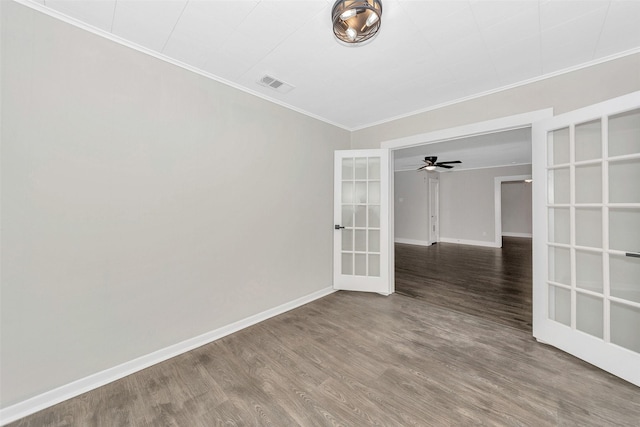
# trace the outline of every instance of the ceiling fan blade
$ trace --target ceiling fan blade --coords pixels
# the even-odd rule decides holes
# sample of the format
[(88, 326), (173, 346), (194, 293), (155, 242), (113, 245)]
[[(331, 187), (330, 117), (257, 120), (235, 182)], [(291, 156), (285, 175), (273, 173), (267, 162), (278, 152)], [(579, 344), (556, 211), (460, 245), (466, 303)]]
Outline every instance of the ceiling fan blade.
[(451, 169), (455, 167), (439, 163), (435, 165), (438, 167), (445, 168), (447, 169)]
[(430, 165), (425, 165), (417, 169), (418, 171), (424, 169), (428, 166)]
[(455, 161), (450, 161), (438, 162), (438, 164), (458, 164), (462, 163), (461, 161), (457, 160)]

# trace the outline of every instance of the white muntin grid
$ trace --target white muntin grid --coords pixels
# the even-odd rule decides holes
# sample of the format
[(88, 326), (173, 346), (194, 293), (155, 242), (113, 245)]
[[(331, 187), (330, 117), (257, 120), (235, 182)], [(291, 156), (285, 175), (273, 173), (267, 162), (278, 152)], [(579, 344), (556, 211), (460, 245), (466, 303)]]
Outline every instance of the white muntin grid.
[[(606, 343), (611, 343), (611, 303), (631, 309), (640, 310), (640, 302), (612, 295), (611, 260), (623, 260), (629, 250), (640, 252), (640, 241), (637, 248), (610, 248), (610, 227), (624, 227), (628, 224), (612, 224), (611, 212), (640, 212), (640, 198), (629, 203), (618, 200), (610, 201), (611, 168), (622, 167), (614, 179), (618, 179), (634, 167), (640, 168), (640, 152), (609, 156), (609, 122), (622, 115), (618, 113), (610, 116), (605, 115), (549, 131), (547, 145), (548, 154), (546, 171), (547, 185), (547, 249), (547, 318), (566, 324), (573, 330), (579, 330), (579, 299), (585, 304), (592, 303), (588, 310), (593, 314), (593, 307), (600, 307), (602, 331), (583, 331), (602, 339)], [(576, 159), (576, 132), (590, 125), (600, 125), (600, 158)], [(586, 286), (578, 282), (579, 272), (579, 259), (592, 259), (594, 255), (601, 255), (601, 289)], [(577, 217), (597, 216), (598, 210), (601, 218), (599, 242), (577, 242)], [(566, 303), (567, 291), (569, 296), (570, 316), (560, 312), (557, 304)], [(569, 242), (563, 242), (567, 230), (558, 229), (559, 222), (565, 222), (568, 212)], [(592, 177), (599, 167), (600, 189), (592, 180), (585, 179), (590, 173)], [(585, 194), (600, 192), (600, 199), (585, 200)], [(577, 188), (576, 183), (584, 186), (588, 181), (594, 188)], [(628, 188), (639, 188), (640, 184), (625, 182)], [(556, 260), (566, 264), (566, 251), (568, 251), (568, 265), (556, 265)], [(554, 157), (559, 157), (561, 163), (555, 163)], [(569, 145), (560, 151), (562, 143)], [(632, 110), (635, 114), (640, 114), (640, 110)], [(612, 180), (614, 185), (624, 184)], [(566, 192), (568, 180), (568, 201)], [(560, 278), (558, 272), (565, 274)], [(580, 226), (585, 227), (584, 220)]]

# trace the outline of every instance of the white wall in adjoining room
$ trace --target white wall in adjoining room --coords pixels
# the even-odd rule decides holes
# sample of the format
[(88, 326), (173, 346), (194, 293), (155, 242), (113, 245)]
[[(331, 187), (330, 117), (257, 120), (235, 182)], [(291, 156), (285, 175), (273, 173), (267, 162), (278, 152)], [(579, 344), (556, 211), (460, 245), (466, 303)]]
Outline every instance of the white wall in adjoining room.
[(464, 170), (440, 173), (440, 241), (445, 242), (494, 246), (495, 240), (495, 187), (494, 178), (502, 176), (531, 175), (531, 165), (518, 165), (501, 167), (471, 170)]
[(333, 150), (350, 148), (349, 132), (133, 50), (13, 2), (0, 1), (2, 33), (1, 227), (2, 263), (0, 407), (4, 408), (80, 379), (330, 287), (332, 283)]
[(532, 237), (532, 186), (530, 182), (520, 181), (506, 181), (501, 183), (501, 196), (502, 208), (501, 212), (502, 232), (502, 236), (525, 237)]
[(411, 170), (412, 171), (399, 171), (395, 172), (394, 184), (394, 237), (396, 242), (401, 243), (424, 245), (429, 245), (429, 187), (428, 182), (429, 178), (433, 178), (437, 179), (438, 174), (435, 172), (431, 172)]

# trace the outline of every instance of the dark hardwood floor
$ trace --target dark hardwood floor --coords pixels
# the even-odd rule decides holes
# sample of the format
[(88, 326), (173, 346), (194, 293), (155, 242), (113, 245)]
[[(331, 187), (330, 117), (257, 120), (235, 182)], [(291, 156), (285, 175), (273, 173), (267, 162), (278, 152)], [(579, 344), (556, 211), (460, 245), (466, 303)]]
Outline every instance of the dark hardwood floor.
[[(491, 268), (503, 269), (502, 280), (529, 275), (524, 259), (519, 273), (504, 264), (505, 254), (494, 251), (482, 256), (475, 254), (477, 285), (467, 285), (476, 308), (439, 278), (440, 294), (455, 303), (451, 309), (418, 286), (426, 276), (403, 261), (400, 265), (417, 279), (410, 297), (399, 293), (386, 297), (374, 294), (338, 292), (306, 305), (18, 421), (11, 426), (437, 426), (640, 426), (640, 389), (556, 349), (535, 342), (528, 329), (526, 315), (511, 308), (500, 309), (483, 282), (492, 275)], [(443, 261), (441, 265), (428, 267), (430, 281), (437, 270), (462, 283), (461, 269)], [(526, 305), (526, 289), (521, 302), (514, 290), (503, 291), (509, 306)], [(456, 253), (459, 249), (442, 245), (433, 248), (442, 255)], [(515, 248), (511, 255), (518, 261), (528, 255)], [(409, 248), (400, 248), (403, 253), (422, 259)]]
[(439, 243), (428, 247), (400, 244), (396, 244), (396, 292), (450, 309), (474, 315), (507, 325), (531, 331), (532, 307), (532, 256), (531, 239), (506, 237), (503, 240), (503, 248), (493, 248), (443, 243)]

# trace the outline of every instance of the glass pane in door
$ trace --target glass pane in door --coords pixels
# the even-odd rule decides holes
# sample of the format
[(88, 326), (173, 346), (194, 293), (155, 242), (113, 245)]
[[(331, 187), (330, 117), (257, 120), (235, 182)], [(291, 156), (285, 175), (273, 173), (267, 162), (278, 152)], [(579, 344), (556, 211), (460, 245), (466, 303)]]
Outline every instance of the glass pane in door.
[(368, 226), (374, 228), (379, 228), (380, 226), (380, 206), (368, 206)]
[(356, 181), (355, 184), (355, 194), (354, 199), (355, 203), (361, 203), (366, 204), (367, 200), (367, 182), (365, 181)]
[(613, 116), (609, 118), (608, 129), (608, 149), (610, 157), (632, 154), (640, 153), (640, 109), (637, 109)]
[(353, 257), (352, 253), (342, 253), (342, 258), (341, 263), (342, 269), (341, 273), (345, 275), (352, 275), (353, 273)]
[(354, 222), (353, 218), (354, 212), (354, 206), (352, 205), (342, 205), (342, 220), (341, 224), (346, 227), (350, 227), (352, 226)]
[(369, 230), (368, 235), (368, 250), (369, 252), (376, 253), (380, 252), (380, 231), (378, 230)]
[(380, 255), (376, 254), (370, 254), (368, 260), (368, 275), (371, 277), (379, 277), (380, 275)]
[(342, 179), (345, 180), (352, 180), (354, 176), (354, 169), (353, 158), (345, 158), (342, 162)]
[(601, 253), (588, 252), (587, 251), (575, 250), (576, 264), (576, 286), (579, 288), (586, 289), (595, 292), (602, 293), (603, 289), (603, 258)]
[(369, 158), (368, 161), (368, 178), (372, 180), (378, 180), (381, 178), (380, 169), (380, 159), (376, 157), (374, 158)]
[(365, 158), (355, 158), (355, 178), (356, 180), (367, 179), (367, 159)]
[(575, 203), (602, 203), (602, 168), (600, 164), (592, 165), (575, 166)]
[(354, 275), (359, 276), (366, 276), (367, 274), (366, 263), (366, 255), (357, 253), (355, 255), (354, 271)]
[(342, 202), (345, 203), (353, 203), (354, 197), (353, 193), (354, 189), (354, 185), (353, 182), (343, 182), (342, 185)]
[(636, 208), (618, 209), (614, 208), (609, 210), (609, 245), (610, 249), (618, 250), (628, 252), (635, 252), (640, 253), (640, 208)]
[(549, 234), (548, 238), (549, 242), (553, 243), (570, 244), (570, 212), (569, 208), (549, 208)]
[(548, 165), (554, 165), (565, 164), (569, 162), (570, 157), (569, 156), (569, 128), (565, 128), (550, 132), (549, 131), (548, 140)]
[(576, 125), (575, 130), (575, 161), (577, 162), (602, 158), (601, 127), (601, 121), (600, 119), (586, 123)]
[(576, 325), (577, 329), (599, 338), (603, 338), (603, 299), (595, 296), (578, 293), (577, 295), (576, 308)]
[(570, 251), (568, 248), (558, 247), (550, 247), (549, 250), (549, 263), (548, 261), (549, 269), (548, 276), (550, 281), (567, 285), (571, 285), (571, 270)]
[(640, 169), (640, 159), (636, 158), (622, 161), (611, 161), (609, 164), (609, 201), (612, 203), (640, 203)]
[(355, 206), (355, 227), (366, 227), (366, 206), (364, 205), (359, 205)]
[(548, 196), (550, 204), (568, 204), (570, 201), (570, 168), (553, 169), (549, 171), (549, 183)]
[(549, 286), (549, 318), (565, 325), (570, 326), (571, 324), (571, 291), (567, 289), (555, 286)]
[(353, 251), (353, 230), (351, 229), (344, 229), (342, 232), (342, 251)]
[[(609, 261), (610, 267), (610, 292), (612, 296), (634, 302), (640, 303), (640, 258), (629, 257), (622, 255), (610, 255)], [(638, 332), (640, 335), (640, 324), (638, 324)]]
[(362, 230), (359, 229), (355, 230), (354, 243), (354, 247), (355, 251), (359, 252), (363, 252), (366, 251), (366, 230)]
[(376, 205), (380, 203), (380, 182), (378, 181), (369, 181), (369, 202), (372, 204), (376, 204)]
[(582, 246), (598, 248), (602, 248), (602, 208), (575, 208), (575, 225), (576, 231), (575, 242), (577, 246)]
[(640, 322), (640, 308), (612, 302), (611, 305), (611, 342), (628, 349), (640, 353), (640, 333), (638, 333)]

